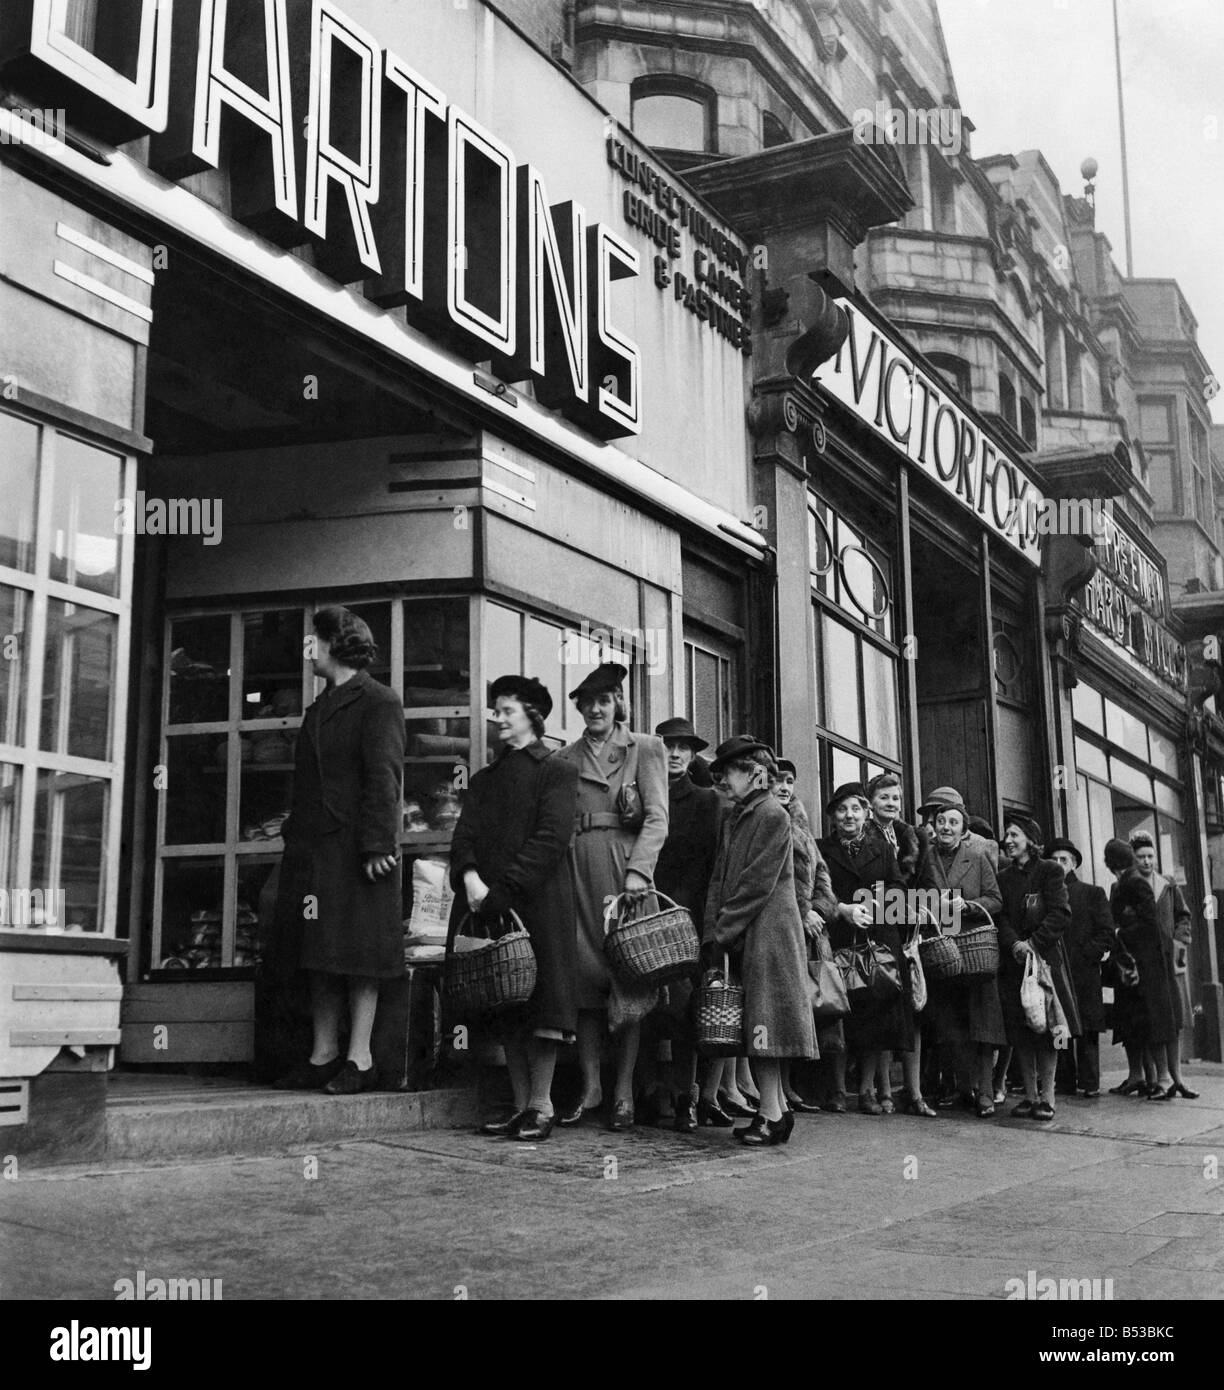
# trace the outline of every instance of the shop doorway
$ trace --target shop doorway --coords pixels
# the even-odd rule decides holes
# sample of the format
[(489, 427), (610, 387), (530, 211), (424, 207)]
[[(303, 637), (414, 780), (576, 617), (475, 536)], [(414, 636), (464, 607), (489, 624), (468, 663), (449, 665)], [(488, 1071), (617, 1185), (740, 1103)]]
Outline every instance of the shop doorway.
[(963, 796), (972, 814), (994, 820), (991, 775), (991, 722), (988, 683), (992, 675), (985, 642), (979, 574), (933, 545), (925, 545), (916, 537), (912, 568), (913, 602), (912, 625), (916, 639), (917, 724), (920, 765), (919, 789), (923, 797), (937, 786), (954, 786)]

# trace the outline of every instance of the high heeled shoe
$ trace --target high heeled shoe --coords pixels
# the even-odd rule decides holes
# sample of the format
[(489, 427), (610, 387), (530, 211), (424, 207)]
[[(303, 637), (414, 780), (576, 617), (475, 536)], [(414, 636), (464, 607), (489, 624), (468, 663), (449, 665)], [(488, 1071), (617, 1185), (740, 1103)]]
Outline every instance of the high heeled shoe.
[(1176, 1093), (1185, 1099), (1192, 1100), (1200, 1098), (1200, 1093), (1192, 1090), (1187, 1087), (1181, 1082), (1174, 1082), (1169, 1091)]
[(796, 1113), (820, 1113), (821, 1107), (817, 1104), (808, 1103), (800, 1098), (795, 1098), (787, 1097), (787, 1104), (790, 1110)]
[(749, 1126), (736, 1132), (736, 1136), (745, 1146), (752, 1147), (772, 1146), (784, 1143), (789, 1136), (785, 1123), (785, 1115), (779, 1121), (770, 1121), (764, 1118), (758, 1113)]
[(483, 1123), (477, 1132), (488, 1137), (500, 1137), (513, 1138), (517, 1136), (519, 1129), (531, 1113), (527, 1110), (522, 1110), (514, 1113), (504, 1121)]
[(1135, 1094), (1147, 1095), (1148, 1087), (1145, 1080), (1126, 1080), (1117, 1086), (1109, 1088), (1109, 1094), (1113, 1095), (1124, 1096)]
[(716, 1101), (710, 1101), (703, 1097), (697, 1101), (696, 1112), (696, 1119), (698, 1127), (712, 1127), (725, 1128), (732, 1127), (734, 1123), (732, 1117), (725, 1112)]
[(1175, 1088), (1171, 1085), (1168, 1088), (1157, 1085), (1149, 1089), (1145, 1098), (1152, 1101), (1166, 1101), (1175, 1098), (1176, 1094)]
[(727, 1115), (737, 1118), (746, 1118), (751, 1119), (757, 1112), (757, 1107), (751, 1107), (729, 1097), (726, 1093), (719, 1091), (717, 1095), (717, 1102), (720, 1109)]
[(783, 1144), (788, 1143), (795, 1126), (795, 1118), (793, 1110), (787, 1109), (783, 1114), (781, 1122), (782, 1130), (779, 1142)]

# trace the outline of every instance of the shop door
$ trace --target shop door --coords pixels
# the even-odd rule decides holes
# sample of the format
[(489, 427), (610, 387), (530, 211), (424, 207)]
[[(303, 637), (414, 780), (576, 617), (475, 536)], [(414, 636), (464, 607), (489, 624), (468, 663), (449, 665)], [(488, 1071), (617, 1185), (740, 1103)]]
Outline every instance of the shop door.
[(916, 657), (917, 711), (922, 797), (938, 786), (952, 786), (961, 792), (972, 814), (994, 819), (990, 771), (991, 741), (987, 682), (990, 670), (983, 635), (979, 575), (931, 547), (914, 546), (912, 627), (917, 638)]

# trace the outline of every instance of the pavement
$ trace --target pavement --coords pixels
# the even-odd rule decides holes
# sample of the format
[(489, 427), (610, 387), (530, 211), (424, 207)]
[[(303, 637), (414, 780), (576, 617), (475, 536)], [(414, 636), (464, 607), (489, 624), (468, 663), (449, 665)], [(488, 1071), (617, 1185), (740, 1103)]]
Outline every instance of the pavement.
[(1062, 1099), (1052, 1124), (942, 1112), (939, 1118), (800, 1115), (790, 1144), (753, 1152), (715, 1129), (687, 1136), (650, 1128), (617, 1135), (587, 1123), (536, 1145), (483, 1138), (469, 1131), (418, 1129), (249, 1157), (126, 1161), (29, 1171), (0, 1184), (0, 1298), (110, 1299), (119, 1279), (220, 1278), (224, 1300), (257, 1299), (1003, 1299), (1010, 1279), (1111, 1279), (1114, 1299), (1201, 1300), (1224, 1297), (1224, 1066), (1187, 1063), (1184, 1077), (1202, 1098), (1158, 1104), (1130, 1098)]

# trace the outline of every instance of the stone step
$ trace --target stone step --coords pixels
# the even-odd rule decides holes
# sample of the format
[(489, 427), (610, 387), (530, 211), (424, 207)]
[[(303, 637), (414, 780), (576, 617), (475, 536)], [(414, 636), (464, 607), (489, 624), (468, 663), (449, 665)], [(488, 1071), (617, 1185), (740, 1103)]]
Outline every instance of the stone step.
[(253, 1086), (183, 1090), (176, 1088), (160, 1096), (148, 1093), (110, 1096), (106, 1108), (106, 1160), (150, 1160), (256, 1154), (377, 1135), (474, 1126), (477, 1118), (477, 1095), (469, 1089), (448, 1089), (403, 1093), (376, 1092), (354, 1096), (283, 1092)]

